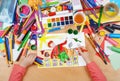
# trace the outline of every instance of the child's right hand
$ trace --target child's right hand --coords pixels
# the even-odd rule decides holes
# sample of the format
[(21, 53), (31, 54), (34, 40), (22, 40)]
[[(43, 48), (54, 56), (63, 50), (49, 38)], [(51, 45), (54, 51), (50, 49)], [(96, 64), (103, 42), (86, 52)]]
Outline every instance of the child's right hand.
[(87, 64), (91, 62), (92, 62), (92, 61), (88, 52), (86, 48), (84, 47), (80, 47), (79, 46), (78, 51), (81, 55)]

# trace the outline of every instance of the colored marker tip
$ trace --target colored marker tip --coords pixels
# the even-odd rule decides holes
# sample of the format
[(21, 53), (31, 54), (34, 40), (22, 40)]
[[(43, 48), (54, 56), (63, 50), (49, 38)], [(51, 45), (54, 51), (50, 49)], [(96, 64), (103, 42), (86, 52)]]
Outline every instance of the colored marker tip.
[(3, 38), (0, 37), (0, 43), (3, 43), (4, 42)]

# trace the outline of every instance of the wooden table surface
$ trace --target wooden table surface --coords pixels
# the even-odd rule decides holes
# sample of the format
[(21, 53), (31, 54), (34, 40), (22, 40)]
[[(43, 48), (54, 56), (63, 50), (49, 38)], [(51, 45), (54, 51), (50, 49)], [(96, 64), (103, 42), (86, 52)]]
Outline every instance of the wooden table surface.
[[(91, 77), (90, 77), (88, 72), (87, 71), (86, 67), (68, 67), (62, 68), (64, 67), (60, 68), (37, 68), (37, 66), (36, 65), (32, 65), (32, 66), (28, 68), (26, 75), (24, 77), (23, 81), (91, 81)], [(107, 79), (107, 81), (120, 81), (120, 70), (114, 70), (110, 63), (106, 65), (103, 62), (99, 57), (95, 55), (95, 52), (90, 43), (87, 39), (85, 39), (86, 43), (86, 47), (90, 49), (89, 50), (91, 57), (97, 64), (105, 75)], [(2, 57), (0, 57), (0, 81), (8, 81), (8, 79), (10, 75), (11, 69), (12, 71), (12, 66), (10, 67), (7, 66), (6, 59)], [(64, 30), (64, 33), (66, 30), (68, 29)], [(100, 39), (99, 42), (101, 42)]]

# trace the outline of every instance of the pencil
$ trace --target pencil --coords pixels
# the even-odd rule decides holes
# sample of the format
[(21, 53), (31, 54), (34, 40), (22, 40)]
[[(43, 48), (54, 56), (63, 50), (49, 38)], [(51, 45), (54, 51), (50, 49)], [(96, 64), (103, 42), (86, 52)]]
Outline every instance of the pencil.
[(85, 36), (89, 41), (93, 48), (96, 49), (96, 47), (93, 42), (90, 38), (88, 34), (85, 34)]
[(93, 32), (90, 26), (88, 21), (86, 20), (85, 24), (87, 25), (89, 31), (93, 38), (95, 35), (93, 33)]
[(19, 36), (20, 36), (22, 28), (23, 22), (21, 22), (17, 33), (19, 38)]
[(13, 58), (12, 46), (12, 40), (13, 39), (9, 38), (9, 42), (10, 48), (10, 56), (11, 60), (10, 58), (11, 65), (13, 63), (13, 59), (12, 56)]
[(35, 16), (36, 22), (40, 32), (41, 32), (41, 29), (39, 21), (37, 14), (35, 14)]
[(12, 26), (9, 26), (2, 35), (1, 37), (3, 37), (7, 34), (9, 33), (9, 32), (12, 28)]
[(25, 37), (17, 50), (19, 51), (20, 49), (24, 47), (32, 33), (33, 32), (28, 32), (26, 36)]
[(12, 49), (14, 49), (15, 45), (15, 35), (13, 33), (12, 38)]
[[(86, 6), (86, 7), (91, 8), (93, 8), (88, 4), (87, 0), (82, 0)], [(89, 11), (96, 17), (97, 18), (99, 17), (97, 16), (95, 10), (94, 9)]]
[(27, 51), (30, 40), (29, 38), (27, 42), (27, 43), (23, 49), (22, 56), (26, 56), (26, 51)]
[(22, 55), (23, 49), (20, 51), (20, 53), (17, 59), (15, 60), (18, 61), (19, 61)]
[(10, 51), (9, 44), (9, 40), (5, 35), (5, 47), (7, 60), (8, 66), (9, 64), (10, 59), (11, 61), (10, 55)]
[(85, 8), (82, 10), (77, 10), (80, 11), (87, 11), (96, 9), (100, 9), (100, 7), (98, 5), (97, 7), (89, 8)]
[(7, 53), (6, 43), (4, 41), (4, 45), (6, 54), (5, 57), (6, 55), (6, 61), (9, 67), (9, 63)]
[(103, 5), (101, 5), (99, 18), (98, 19), (98, 27), (100, 27), (101, 20), (103, 11)]
[(97, 48), (93, 41), (89, 36), (88, 34), (85, 34), (85, 36), (89, 41), (93, 48), (95, 49), (96, 53), (98, 53), (105, 64), (107, 64), (105, 57), (104, 57), (102, 52)]
[(34, 18), (26, 27), (22, 32), (20, 36), (18, 37), (17, 42), (19, 44), (20, 44), (25, 35), (29, 30), (30, 28), (36, 21)]
[(93, 42), (97, 49), (97, 51), (100, 51), (98, 52), (101, 57), (102, 57), (105, 64), (107, 64), (107, 62), (105, 56), (106, 54), (105, 53), (99, 45), (94, 39), (91, 34), (90, 37), (90, 38)]
[(83, 23), (80, 29), (80, 31), (81, 33), (84, 27), (85, 23)]

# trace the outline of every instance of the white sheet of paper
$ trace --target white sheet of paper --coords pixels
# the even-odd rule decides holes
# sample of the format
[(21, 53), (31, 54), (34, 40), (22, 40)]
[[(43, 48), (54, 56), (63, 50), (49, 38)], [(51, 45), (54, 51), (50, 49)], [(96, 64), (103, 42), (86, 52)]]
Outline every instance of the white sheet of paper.
[(78, 56), (78, 62), (79, 66), (86, 66), (86, 62), (84, 60), (82, 56)]
[[(46, 50), (53, 49), (48, 47), (48, 43), (49, 41), (53, 41), (55, 44), (56, 45), (61, 44), (59, 43), (63, 43), (67, 38), (67, 44), (65, 45), (64, 46), (69, 49), (69, 45), (68, 47), (69, 43), (73, 42), (71, 43), (75, 45), (71, 45), (73, 46), (70, 48), (75, 48), (79, 46), (77, 45), (84, 46), (85, 46), (85, 40), (84, 33), (78, 33), (77, 35), (65, 33), (62, 33), (58, 34), (48, 34), (46, 35), (47, 37), (52, 36), (58, 37), (56, 38), (50, 38), (45, 40), (47, 41), (42, 43), (42, 47), (40, 50), (40, 46), (41, 40), (40, 42), (38, 38), (38, 44), (37, 44), (39, 52), (41, 50)], [(76, 41), (72, 38), (76, 38), (82, 42), (74, 42)]]

